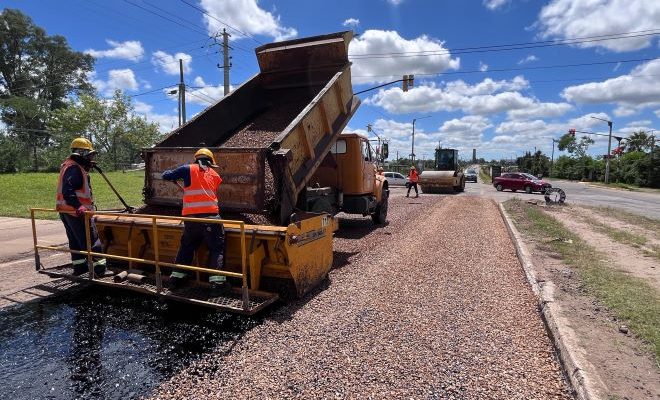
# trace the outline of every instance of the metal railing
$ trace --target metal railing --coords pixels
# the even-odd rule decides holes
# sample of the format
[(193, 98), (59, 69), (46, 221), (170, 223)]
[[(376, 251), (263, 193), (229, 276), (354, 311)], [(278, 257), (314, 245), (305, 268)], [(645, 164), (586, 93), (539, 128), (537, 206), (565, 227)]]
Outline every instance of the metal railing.
[[(40, 260), (39, 249), (86, 255), (90, 280), (96, 280), (93, 270), (93, 257), (101, 257), (123, 261), (153, 265), (155, 268), (156, 290), (159, 295), (163, 291), (161, 267), (167, 267), (236, 278), (240, 278), (242, 282), (242, 301), (244, 310), (249, 310), (249, 295), (247, 279), (247, 274), (245, 225), (244, 221), (203, 218), (198, 218), (141, 214), (130, 214), (131, 218), (151, 219), (152, 245), (154, 253), (154, 260), (126, 256), (122, 256), (92, 251), (91, 234), (90, 235), (91, 219), (94, 215), (101, 216), (128, 216), (124, 213), (87, 211), (84, 216), (86, 232), (86, 250), (73, 250), (65, 246), (48, 246), (38, 244), (36, 231), (35, 212), (59, 212), (55, 209), (41, 208), (30, 208), (35, 258), (35, 265), (37, 270), (42, 268)], [(240, 229), (241, 257), (241, 273), (166, 262), (159, 260), (158, 220), (165, 220), (189, 222), (237, 225)]]

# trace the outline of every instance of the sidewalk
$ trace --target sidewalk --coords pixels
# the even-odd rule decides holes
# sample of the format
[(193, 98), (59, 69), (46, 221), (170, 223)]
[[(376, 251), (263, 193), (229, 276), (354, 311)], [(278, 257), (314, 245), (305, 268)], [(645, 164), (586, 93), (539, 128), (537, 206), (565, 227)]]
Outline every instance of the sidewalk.
[[(33, 254), (33, 241), (31, 220), (23, 218), (0, 217), (0, 265), (9, 261), (28, 257)], [(58, 220), (37, 220), (36, 225), (39, 243), (45, 245), (63, 245), (67, 244), (67, 240), (64, 228), (62, 222)]]

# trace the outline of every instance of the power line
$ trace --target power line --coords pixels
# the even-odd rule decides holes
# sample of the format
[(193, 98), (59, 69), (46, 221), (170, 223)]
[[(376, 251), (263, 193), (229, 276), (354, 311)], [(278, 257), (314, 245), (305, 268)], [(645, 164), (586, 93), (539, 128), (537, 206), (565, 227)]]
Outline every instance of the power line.
[(208, 36), (205, 31), (201, 31), (196, 28), (197, 27), (193, 28), (176, 20), (158, 13), (154, 11), (140, 5), (129, 0), (125, 0), (123, 1), (141, 9), (147, 12), (174, 23), (180, 26), (191, 30), (197, 33), (200, 33), (205, 36)]
[(197, 95), (193, 92), (187, 92), (189, 95), (194, 97), (198, 99), (207, 103), (212, 104), (216, 101), (215, 100), (211, 101), (209, 101), (209, 100)]
[(211, 18), (217, 21), (231, 29), (253, 40), (260, 45), (263, 45), (263, 43), (259, 41), (251, 35), (236, 28), (223, 21), (212, 15), (205, 10), (200, 8), (193, 4), (185, 0), (179, 0), (182, 2), (206, 15)]
[[(657, 58), (644, 58), (640, 59), (633, 59), (583, 63), (548, 65), (550, 66), (520, 67), (489, 69), (485, 71), (479, 70), (458, 71), (448, 72), (426, 73), (417, 73), (416, 76), (431, 76), (454, 75), (477, 73), (504, 72), (527, 70), (552, 69), (559, 68), (581, 67), (585, 66), (602, 65), (621, 63), (642, 62), (654, 60)], [(391, 75), (354, 75), (353, 78), (366, 78), (387, 77), (394, 76), (390, 74)]]
[(459, 48), (408, 52), (374, 53), (353, 54), (349, 57), (354, 60), (363, 59), (392, 58), (432, 56), (458, 54), (478, 53), (536, 48), (568, 45), (592, 42), (625, 39), (640, 37), (654, 36), (660, 34), (660, 30), (656, 29), (654, 30), (638, 31), (619, 34), (604, 35), (580, 38), (574, 38), (559, 40), (542, 41), (508, 44)]

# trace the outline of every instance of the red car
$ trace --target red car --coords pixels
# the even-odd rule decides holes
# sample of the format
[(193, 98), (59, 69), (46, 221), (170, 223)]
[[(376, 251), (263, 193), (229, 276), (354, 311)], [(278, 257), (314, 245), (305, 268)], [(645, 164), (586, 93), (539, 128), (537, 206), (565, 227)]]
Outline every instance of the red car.
[(507, 189), (511, 190), (515, 192), (519, 190), (527, 193), (538, 192), (545, 193), (545, 190), (553, 186), (549, 183), (544, 181), (530, 174), (524, 173), (505, 173), (500, 176), (493, 179), (493, 185), (497, 191), (501, 191)]

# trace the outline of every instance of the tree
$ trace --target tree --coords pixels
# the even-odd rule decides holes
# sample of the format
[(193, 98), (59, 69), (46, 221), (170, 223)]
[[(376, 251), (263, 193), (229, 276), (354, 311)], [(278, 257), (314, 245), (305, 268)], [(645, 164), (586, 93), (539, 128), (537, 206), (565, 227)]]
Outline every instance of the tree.
[(579, 141), (572, 135), (566, 134), (559, 139), (558, 147), (560, 151), (567, 151), (580, 161), (580, 174), (582, 179), (584, 179), (586, 175), (587, 164), (591, 164), (593, 160), (587, 154), (588, 147), (595, 142), (594, 140), (587, 136), (583, 136)]
[(623, 149), (624, 147), (625, 152), (643, 152), (650, 151), (653, 144), (653, 138), (644, 131), (640, 131), (632, 133), (622, 144)]
[(0, 15), (0, 116), (8, 128), (9, 136), (22, 146), (24, 153), (31, 152), (33, 170), (37, 170), (39, 165), (38, 151), (47, 145), (50, 135), (45, 128), (47, 119), (50, 112), (66, 106), (66, 96), (92, 91), (86, 74), (92, 70), (94, 60), (92, 56), (74, 51), (69, 47), (65, 38), (61, 36), (48, 36), (43, 29), (35, 25), (31, 19), (18, 10), (4, 9)]
[(69, 150), (70, 143), (73, 138), (81, 136), (86, 137), (91, 140), (100, 154), (99, 160), (108, 164), (115, 169), (138, 160), (141, 148), (151, 146), (159, 139), (160, 135), (157, 124), (148, 122), (143, 118), (135, 115), (130, 99), (117, 90), (112, 99), (102, 99), (87, 94), (81, 95), (77, 101), (71, 101), (68, 107), (56, 110), (52, 112), (48, 127), (52, 132), (56, 150), (53, 154), (61, 160)]

